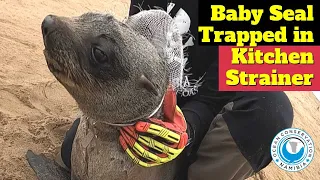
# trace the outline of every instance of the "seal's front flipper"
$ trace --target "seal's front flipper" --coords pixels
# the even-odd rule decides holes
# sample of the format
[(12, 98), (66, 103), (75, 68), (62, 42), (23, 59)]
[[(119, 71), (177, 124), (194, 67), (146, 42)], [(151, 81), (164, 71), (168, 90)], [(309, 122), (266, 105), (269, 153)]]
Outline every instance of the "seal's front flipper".
[(54, 161), (47, 158), (42, 154), (38, 155), (34, 154), (31, 150), (28, 150), (27, 155), (26, 153), (27, 160), (30, 165), (35, 172), (39, 180), (69, 180), (71, 179), (70, 175), (71, 176), (70, 172), (61, 167)]

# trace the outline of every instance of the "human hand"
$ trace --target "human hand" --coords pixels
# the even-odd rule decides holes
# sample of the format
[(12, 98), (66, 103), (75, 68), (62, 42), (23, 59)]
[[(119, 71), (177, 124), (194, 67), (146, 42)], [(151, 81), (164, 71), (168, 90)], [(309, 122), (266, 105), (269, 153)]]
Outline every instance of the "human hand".
[(143, 120), (139, 121), (134, 125), (121, 128), (120, 132), (121, 134), (119, 138), (122, 147), (128, 155), (132, 158), (134, 163), (138, 164), (144, 167), (150, 167), (160, 165), (168, 162), (176, 158), (183, 150), (187, 144), (188, 140), (188, 135), (186, 132), (187, 128), (187, 124), (182, 113), (180, 109), (176, 104), (176, 95), (173, 89), (169, 88), (164, 98), (163, 107), (164, 119), (162, 120), (154, 118), (150, 118), (147, 120)]

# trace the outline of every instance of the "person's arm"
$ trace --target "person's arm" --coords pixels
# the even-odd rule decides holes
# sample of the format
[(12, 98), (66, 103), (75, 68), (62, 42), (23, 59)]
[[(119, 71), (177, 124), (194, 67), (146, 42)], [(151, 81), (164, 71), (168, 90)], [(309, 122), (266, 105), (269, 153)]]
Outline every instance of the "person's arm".
[(129, 16), (133, 15), (141, 11), (140, 10), (140, 9), (145, 10), (149, 10), (147, 9), (158, 7), (165, 10), (167, 9), (167, 0), (131, 0), (131, 2), (129, 12)]

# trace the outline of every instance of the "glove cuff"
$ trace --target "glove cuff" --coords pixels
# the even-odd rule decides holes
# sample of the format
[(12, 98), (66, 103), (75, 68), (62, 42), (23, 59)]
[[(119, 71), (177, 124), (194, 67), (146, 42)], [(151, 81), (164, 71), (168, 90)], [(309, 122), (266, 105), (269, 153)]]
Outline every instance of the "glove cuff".
[[(186, 131), (188, 135), (188, 142), (185, 148), (186, 150), (187, 156), (189, 156), (192, 152), (194, 143), (196, 139), (196, 126), (187, 120), (186, 119), (187, 125), (187, 131)], [(189, 112), (187, 111), (183, 114), (188, 114), (193, 112)], [(190, 117), (189, 115), (188, 117)]]
[(192, 149), (192, 146), (195, 139), (195, 132), (193, 128), (189, 122), (187, 122), (187, 130), (188, 138), (188, 142), (186, 146), (188, 148)]

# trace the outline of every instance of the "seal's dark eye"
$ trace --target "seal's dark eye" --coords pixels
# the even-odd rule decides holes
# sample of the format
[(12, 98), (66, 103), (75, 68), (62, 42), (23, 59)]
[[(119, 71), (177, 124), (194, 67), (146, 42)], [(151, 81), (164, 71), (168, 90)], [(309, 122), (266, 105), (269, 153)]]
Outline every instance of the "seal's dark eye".
[(100, 49), (96, 47), (93, 47), (92, 50), (92, 58), (98, 63), (102, 64), (108, 62), (108, 56)]

